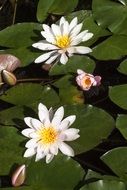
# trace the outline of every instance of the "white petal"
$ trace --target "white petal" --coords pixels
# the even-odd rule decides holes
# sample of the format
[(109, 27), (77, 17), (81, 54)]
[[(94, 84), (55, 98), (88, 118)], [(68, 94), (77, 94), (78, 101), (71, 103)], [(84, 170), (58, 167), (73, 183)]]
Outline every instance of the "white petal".
[(69, 123), (69, 121), (64, 119), (61, 123), (59, 127), (60, 130), (64, 130), (68, 128), (69, 126), (70, 121)]
[(32, 118), (31, 121), (32, 125), (35, 130), (38, 130), (42, 128), (42, 124), (39, 120)]
[(73, 157), (74, 155), (74, 151), (70, 146), (63, 142), (60, 142), (59, 144), (59, 148), (62, 153), (68, 156), (69, 156)]
[(70, 31), (77, 25), (78, 21), (77, 17), (75, 17), (71, 22), (69, 26), (69, 29)]
[(93, 37), (93, 33), (87, 33), (83, 38), (83, 40), (81, 41), (86, 41)]
[(29, 138), (30, 138), (30, 134), (36, 131), (33, 129), (26, 128), (28, 129), (24, 129), (21, 133), (25, 136)]
[(31, 123), (31, 119), (33, 118), (29, 117), (25, 117), (24, 120), (27, 125), (31, 128), (33, 128), (32, 124)]
[(68, 126), (72, 125), (74, 122), (76, 118), (76, 115), (72, 115), (67, 117), (62, 121), (62, 123), (66, 121), (70, 121), (69, 122)]
[(30, 148), (26, 150), (24, 154), (24, 157), (29, 157), (33, 156), (36, 152), (34, 148)]
[(52, 24), (51, 27), (54, 35), (57, 36), (61, 35), (61, 31), (59, 26), (55, 24)]
[(46, 40), (48, 42), (54, 44), (55, 43), (55, 39), (54, 35), (52, 35), (48, 32), (42, 31), (41, 34)]
[(35, 63), (40, 63), (45, 61), (49, 58), (51, 57), (49, 56), (55, 55), (53, 54), (57, 51), (51, 51), (47, 53), (45, 53), (43, 54), (36, 59), (35, 58)]
[(54, 60), (55, 62), (56, 58), (60, 55), (58, 54), (57, 54), (53, 56), (48, 59), (45, 63), (46, 64), (51, 64)]
[(64, 113), (64, 109), (61, 105), (61, 107), (59, 107), (56, 111), (52, 120), (52, 125), (53, 123), (54, 127), (58, 127), (59, 126), (62, 119), (63, 119)]
[(59, 154), (58, 153), (58, 146), (56, 145), (52, 145), (50, 148), (50, 152), (55, 155)]
[(31, 133), (30, 133), (29, 137), (30, 135), (30, 138), (39, 138), (39, 135), (35, 132)]
[(69, 129), (68, 129), (62, 132), (62, 133), (66, 136), (65, 141), (71, 141), (75, 140), (81, 136), (77, 133), (79, 133), (79, 129), (71, 128)]
[(66, 19), (63, 17), (61, 17), (59, 25), (61, 26), (62, 24), (66, 22)]
[(84, 31), (79, 34), (75, 37), (74, 37), (70, 40), (72, 41), (70, 45), (71, 46), (76, 45), (82, 42), (84, 35), (86, 35), (87, 30), (85, 31)]
[(78, 47), (73, 47), (67, 48), (67, 51), (70, 53), (85, 54), (92, 52), (92, 49), (88, 48), (90, 47), (77, 46)]
[(45, 157), (45, 154), (41, 152), (37, 152), (36, 156), (35, 161), (36, 162), (40, 160)]
[(49, 114), (49, 112), (46, 106), (40, 103), (38, 107), (38, 112), (39, 118), (44, 125), (45, 123), (45, 125), (50, 123)]
[(69, 33), (69, 23), (67, 21), (63, 24), (62, 31), (63, 36), (64, 35), (68, 35)]
[(66, 64), (68, 60), (68, 58), (65, 53), (62, 53), (60, 58), (60, 62), (63, 64)]
[(46, 162), (47, 164), (51, 162), (54, 157), (54, 155), (52, 154), (47, 154), (46, 157)]
[(81, 29), (83, 24), (81, 23), (77, 25), (71, 32), (70, 36), (71, 38), (75, 36), (77, 36)]
[(37, 141), (39, 140), (35, 139), (31, 139), (26, 143), (25, 147), (28, 148), (32, 147), (33, 148), (37, 147)]
[(45, 50), (46, 51), (51, 50), (60, 49), (58, 47), (52, 44), (41, 41), (40, 42), (34, 43), (32, 46), (41, 50)]

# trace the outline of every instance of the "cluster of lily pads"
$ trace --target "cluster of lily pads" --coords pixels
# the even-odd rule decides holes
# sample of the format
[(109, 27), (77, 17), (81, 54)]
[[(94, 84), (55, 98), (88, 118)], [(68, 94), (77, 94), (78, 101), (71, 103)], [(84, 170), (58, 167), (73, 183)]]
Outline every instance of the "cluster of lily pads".
[(127, 15), (127, 4), (126, 0), (92, 0), (92, 2), (73, 0), (64, 0), (65, 6), (61, 6), (62, 1), (52, 0), (49, 1), (39, 0), (37, 7), (37, 22), (18, 23), (8, 27), (0, 31), (0, 78), (1, 92), (0, 100), (1, 104), (0, 119), (0, 187), (6, 190), (16, 189), (23, 190), (34, 190), (38, 189), (53, 190), (67, 190), (105, 190), (109, 189), (116, 190), (126, 190), (127, 186), (126, 182), (127, 176), (127, 109), (127, 62), (126, 58), (127, 52)]

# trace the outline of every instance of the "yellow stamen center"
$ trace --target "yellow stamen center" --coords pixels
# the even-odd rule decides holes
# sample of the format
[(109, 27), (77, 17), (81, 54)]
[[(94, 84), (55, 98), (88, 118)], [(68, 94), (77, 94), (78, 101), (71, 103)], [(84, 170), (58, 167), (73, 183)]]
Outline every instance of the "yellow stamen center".
[(83, 86), (87, 87), (91, 86), (91, 81), (90, 77), (84, 77), (82, 84), (83, 82)]
[(40, 142), (43, 144), (50, 144), (54, 143), (57, 139), (58, 133), (53, 127), (49, 127), (42, 129), (37, 132), (38, 133), (40, 138)]
[(61, 36), (56, 36), (56, 42), (55, 43), (58, 47), (63, 48), (67, 48), (70, 44), (70, 39), (68, 35), (65, 35)]

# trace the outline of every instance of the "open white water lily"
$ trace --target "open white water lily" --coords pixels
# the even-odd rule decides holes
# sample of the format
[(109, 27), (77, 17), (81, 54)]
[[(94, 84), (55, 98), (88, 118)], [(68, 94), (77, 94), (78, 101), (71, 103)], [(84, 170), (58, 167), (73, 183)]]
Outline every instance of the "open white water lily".
[(50, 52), (45, 53), (38, 57), (35, 61), (35, 63), (38, 63), (45, 62), (45, 64), (50, 64), (57, 59), (59, 61), (63, 64), (66, 64), (68, 60), (68, 58), (72, 56), (74, 54), (86, 54), (92, 52), (92, 49), (88, 47), (82, 46), (76, 46), (82, 42), (89, 40), (93, 35), (94, 34), (87, 31), (89, 30), (85, 30), (81, 32), (80, 32), (82, 28), (83, 24), (81, 23), (78, 24), (78, 20), (76, 16), (70, 23), (63, 17), (61, 17), (59, 24), (60, 25), (54, 24), (52, 24), (50, 28), (47, 24), (43, 24), (43, 29), (45, 30), (41, 32), (42, 36), (46, 39), (33, 44), (32, 46), (41, 50)]
[(64, 119), (63, 120), (64, 114), (64, 109), (62, 106), (58, 108), (54, 114), (53, 113), (53, 109), (51, 108), (48, 110), (46, 106), (41, 103), (40, 103), (38, 107), (38, 113), (40, 121), (31, 117), (28, 117), (24, 118), (25, 123), (30, 127), (24, 130), (23, 129), (22, 134), (30, 139), (26, 144), (25, 146), (27, 149), (24, 154), (24, 157), (30, 157), (36, 154), (35, 162), (36, 161), (37, 161), (45, 157), (46, 157), (46, 163), (48, 163), (53, 159), (54, 155), (57, 155), (59, 150), (65, 155), (73, 157), (74, 155), (74, 150), (67, 144), (63, 141), (71, 141), (75, 140), (81, 136), (77, 133), (79, 133), (79, 129), (73, 128), (69, 128), (71, 124), (72, 125), (76, 118), (76, 116), (74, 115), (69, 116)]

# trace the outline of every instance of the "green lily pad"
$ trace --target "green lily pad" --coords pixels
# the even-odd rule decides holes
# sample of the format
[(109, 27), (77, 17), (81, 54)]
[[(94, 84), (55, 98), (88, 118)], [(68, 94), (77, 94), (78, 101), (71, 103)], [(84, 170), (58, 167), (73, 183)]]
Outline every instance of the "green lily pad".
[(119, 106), (124, 109), (127, 109), (127, 85), (126, 84), (124, 85), (119, 85), (111, 87), (110, 86), (109, 92), (109, 96), (113, 102)]
[(30, 83), (21, 83), (13, 87), (6, 91), (6, 94), (2, 95), (0, 98), (0, 99), (13, 104), (16, 105), (22, 105), (37, 104), (41, 102), (48, 102), (48, 105), (55, 105), (59, 102), (59, 98), (56, 93), (51, 87), (47, 86), (41, 86), (40, 84)]
[(93, 56), (97, 59), (102, 60), (112, 60), (119, 59), (123, 56), (127, 54), (127, 36), (123, 35), (114, 35), (110, 37), (109, 38), (98, 45), (94, 47), (93, 52), (90, 54)]
[(118, 115), (118, 116), (116, 120), (116, 126), (126, 140), (127, 138), (127, 115), (122, 114)]
[(102, 161), (109, 167), (110, 167), (115, 174), (123, 179), (127, 180), (127, 166), (126, 162), (127, 158), (127, 147), (117, 147), (119, 148), (115, 148), (105, 153), (101, 158)]
[(85, 71), (86, 72), (91, 72), (89, 73), (93, 72), (93, 71), (95, 67), (95, 62), (91, 59), (85, 56), (78, 55), (74, 55), (76, 56), (71, 57), (67, 63), (66, 65), (58, 64), (54, 65), (50, 70), (49, 74), (52, 75), (58, 75), (72, 73), (76, 73), (77, 71), (77, 69), (81, 69)]
[(38, 37), (37, 33), (41, 33), (39, 32), (42, 28), (42, 26), (40, 24), (36, 23), (19, 23), (21, 24), (16, 24), (12, 26), (10, 26), (1, 31), (0, 32), (0, 46), (10, 47), (13, 48), (26, 47), (31, 46), (36, 38), (38, 42)]
[(117, 68), (119, 72), (124, 73), (122, 74), (127, 74), (127, 59), (125, 60), (124, 61), (120, 63), (119, 67)]
[(45, 163), (45, 160), (44, 160), (37, 162), (31, 162), (27, 169), (27, 174), (26, 185), (32, 187), (33, 190), (41, 189), (50, 190), (60, 190), (69, 189), (67, 190), (74, 189), (74, 188), (79, 182), (83, 178), (84, 172), (80, 165), (70, 158), (67, 158), (67, 157), (60, 154), (59, 154), (48, 164)]
[(117, 181), (113, 181), (103, 180), (99, 180), (99, 181), (88, 183), (90, 184), (83, 185), (85, 186), (80, 189), (81, 190), (126, 190), (126, 186), (123, 182), (119, 181), (121, 182)]
[(126, 28), (127, 22), (127, 1), (125, 0), (111, 1), (113, 0), (93, 0), (92, 9), (93, 9), (93, 13), (94, 17), (98, 24), (105, 28), (108, 28), (111, 32), (121, 34), (127, 34), (127, 26)]
[(25, 160), (22, 155), (23, 153), (23, 146), (22, 148), (21, 143), (26, 139), (21, 135), (20, 135), (17, 129), (13, 127), (0, 127), (0, 148), (1, 146), (0, 153), (0, 175), (6, 175), (10, 173), (10, 168), (11, 170), (13, 165), (14, 167), (14, 164), (22, 164), (26, 161)]
[(43, 0), (39, 0), (38, 6), (37, 9), (37, 18), (39, 22), (43, 22), (45, 20), (49, 13), (54, 14), (61, 15), (66, 14), (74, 10), (74, 9), (77, 5), (78, 4), (78, 0), (69, 0), (71, 1), (66, 0), (64, 1), (65, 5), (67, 6), (62, 6), (60, 5), (64, 2), (62, 0), (46, 0), (48, 1)]
[(77, 128), (81, 131), (79, 132), (80, 136), (77, 140), (70, 142), (68, 142), (73, 148), (75, 150), (75, 154), (78, 154), (89, 150), (93, 148), (103, 141), (106, 137), (107, 138), (113, 129), (115, 125), (113, 118), (107, 113), (103, 110), (92, 106), (90, 105), (67, 105), (69, 106), (65, 106), (65, 114), (68, 115), (76, 115), (76, 120), (72, 126), (72, 127)]

